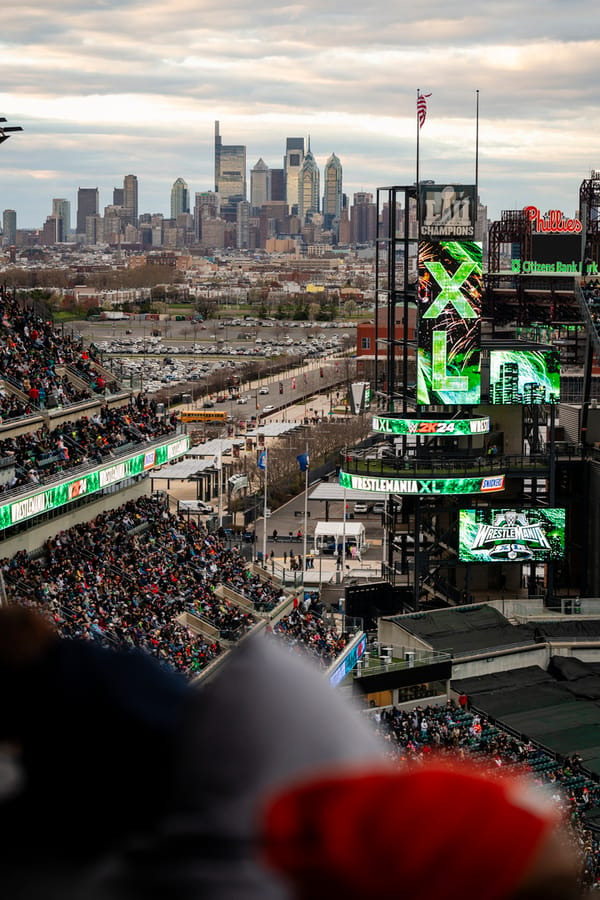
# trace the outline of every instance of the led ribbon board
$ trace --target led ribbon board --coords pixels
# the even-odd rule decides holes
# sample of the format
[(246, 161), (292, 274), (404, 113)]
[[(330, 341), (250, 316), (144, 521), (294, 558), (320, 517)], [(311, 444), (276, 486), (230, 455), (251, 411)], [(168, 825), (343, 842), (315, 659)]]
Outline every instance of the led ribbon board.
[(372, 422), (373, 431), (386, 434), (407, 435), (473, 435), (490, 433), (490, 417), (482, 417), (470, 419), (430, 419), (402, 418), (378, 416), (374, 416)]
[(533, 404), (558, 403), (560, 399), (560, 357), (558, 352), (553, 350), (491, 350), (490, 355), (490, 404)]
[(558, 560), (564, 558), (565, 546), (565, 509), (554, 508), (504, 509), (487, 509), (465, 509), (459, 511), (459, 560), (466, 562), (529, 562)]
[(64, 505), (84, 495), (94, 493), (119, 482), (143, 473), (155, 467), (168, 462), (184, 454), (189, 450), (190, 438), (186, 435), (164, 443), (144, 452), (124, 457), (88, 473), (41, 490), (36, 491), (21, 499), (0, 505), (0, 530)]
[(412, 495), (445, 495), (490, 493), (504, 490), (505, 480), (505, 475), (449, 478), (419, 478), (388, 476), (361, 475), (339, 471), (339, 483), (342, 487), (354, 490)]
[(480, 242), (468, 241), (420, 241), (419, 246), (419, 296), (417, 402), (424, 405), (446, 405), (475, 404), (480, 402), (480, 346), (482, 279), (482, 246)]

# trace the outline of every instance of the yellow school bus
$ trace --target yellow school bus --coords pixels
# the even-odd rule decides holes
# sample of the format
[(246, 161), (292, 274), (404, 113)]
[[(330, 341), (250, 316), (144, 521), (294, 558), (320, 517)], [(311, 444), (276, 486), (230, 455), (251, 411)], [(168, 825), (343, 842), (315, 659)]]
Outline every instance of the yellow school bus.
[(183, 423), (201, 422), (218, 423), (225, 423), (228, 415), (226, 411), (214, 410), (195, 410), (193, 411), (182, 411), (180, 415), (180, 421)]

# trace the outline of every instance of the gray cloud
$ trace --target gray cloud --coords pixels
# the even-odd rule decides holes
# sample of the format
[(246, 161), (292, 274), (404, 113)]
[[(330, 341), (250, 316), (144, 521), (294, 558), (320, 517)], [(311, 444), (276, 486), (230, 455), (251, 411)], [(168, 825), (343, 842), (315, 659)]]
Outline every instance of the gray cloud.
[(25, 8), (4, 9), (0, 46), (0, 112), (26, 128), (0, 147), (0, 206), (18, 209), (20, 225), (41, 225), (55, 196), (67, 196), (74, 205), (77, 186), (99, 184), (102, 204), (110, 202), (113, 187), (131, 170), (140, 177), (140, 207), (152, 211), (168, 211), (170, 185), (181, 174), (194, 191), (213, 187), (213, 119), (220, 119), (224, 142), (247, 144), (249, 168), (261, 155), (269, 165), (280, 166), (287, 134), (311, 134), (313, 150), (321, 164), (334, 150), (344, 165), (345, 191), (374, 190), (380, 184), (413, 182), (415, 173), (416, 87), (431, 93), (427, 122), (421, 133), (421, 174), (440, 180), (473, 180), (475, 91), (480, 91), (480, 189), (493, 214), (531, 202), (573, 210), (580, 182), (596, 164), (594, 131), (589, 124), (597, 119), (599, 27), (593, 0), (534, 0), (525, 6), (516, 2), (490, 2), (480, 9), (455, 12), (441, 1), (407, 5), (349, 0), (343, 5), (313, 0), (282, 6), (270, 1), (254, 7), (243, 0), (174, 0), (170, 3), (92, 2), (83, 7), (79, 0), (65, 0), (51, 9), (34, 1)]

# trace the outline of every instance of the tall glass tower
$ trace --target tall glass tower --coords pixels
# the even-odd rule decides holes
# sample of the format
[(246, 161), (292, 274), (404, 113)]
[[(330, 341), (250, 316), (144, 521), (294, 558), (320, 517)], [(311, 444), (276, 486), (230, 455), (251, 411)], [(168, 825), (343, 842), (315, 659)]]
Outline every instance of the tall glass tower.
[(292, 137), (288, 137), (286, 141), (286, 151), (284, 159), (285, 187), (285, 199), (289, 208), (290, 214), (294, 213), (294, 207), (298, 208), (299, 190), (298, 181), (304, 158), (304, 138)]
[(5, 209), (3, 212), (3, 217), (2, 226), (3, 230), (2, 239), (2, 245), (6, 247), (15, 245), (16, 241), (17, 223), (17, 214), (15, 210), (9, 209)]
[(333, 152), (325, 164), (324, 171), (324, 187), (323, 204), (324, 226), (326, 229), (330, 229), (335, 221), (339, 220), (341, 215), (342, 203), (342, 167), (339, 159)]
[(224, 219), (232, 222), (236, 222), (236, 207), (239, 202), (246, 200), (246, 145), (224, 145), (220, 136), (219, 127), (219, 121), (215, 121), (215, 189), (221, 200), (221, 212)]
[(86, 220), (88, 216), (96, 216), (99, 212), (99, 191), (97, 187), (95, 188), (79, 188), (77, 196), (77, 235), (86, 235)]
[(311, 218), (313, 214), (319, 212), (320, 180), (320, 175), (318, 167), (310, 148), (310, 139), (308, 149), (304, 158), (298, 181), (298, 215), (302, 225), (306, 224)]
[(261, 157), (251, 171), (251, 206), (253, 215), (259, 215), (261, 207), (271, 201), (271, 185), (270, 170)]
[(124, 177), (123, 194), (123, 205), (129, 212), (129, 222), (137, 228), (138, 222), (138, 180), (136, 175), (127, 175)]
[(188, 186), (184, 179), (179, 176), (173, 184), (171, 191), (170, 205), (171, 211), (171, 219), (177, 219), (177, 216), (183, 213), (189, 213), (189, 193)]
[(70, 218), (70, 202), (65, 199), (57, 199), (52, 199), (52, 216), (61, 223), (57, 228), (57, 232), (61, 235), (56, 240), (64, 241), (68, 241), (71, 227)]

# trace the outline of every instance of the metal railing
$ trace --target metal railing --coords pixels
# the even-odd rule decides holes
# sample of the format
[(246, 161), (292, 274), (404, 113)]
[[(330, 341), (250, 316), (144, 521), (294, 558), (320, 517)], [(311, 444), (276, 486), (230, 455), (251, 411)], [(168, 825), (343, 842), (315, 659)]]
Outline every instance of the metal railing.
[(387, 457), (383, 459), (372, 459), (353, 453), (342, 458), (342, 469), (348, 473), (364, 475), (379, 475), (383, 476), (398, 475), (408, 477), (426, 477), (481, 476), (494, 473), (521, 472), (534, 472), (539, 473), (549, 469), (550, 461), (550, 454), (520, 455), (504, 455), (454, 458), (442, 457), (438, 459), (415, 457)]

